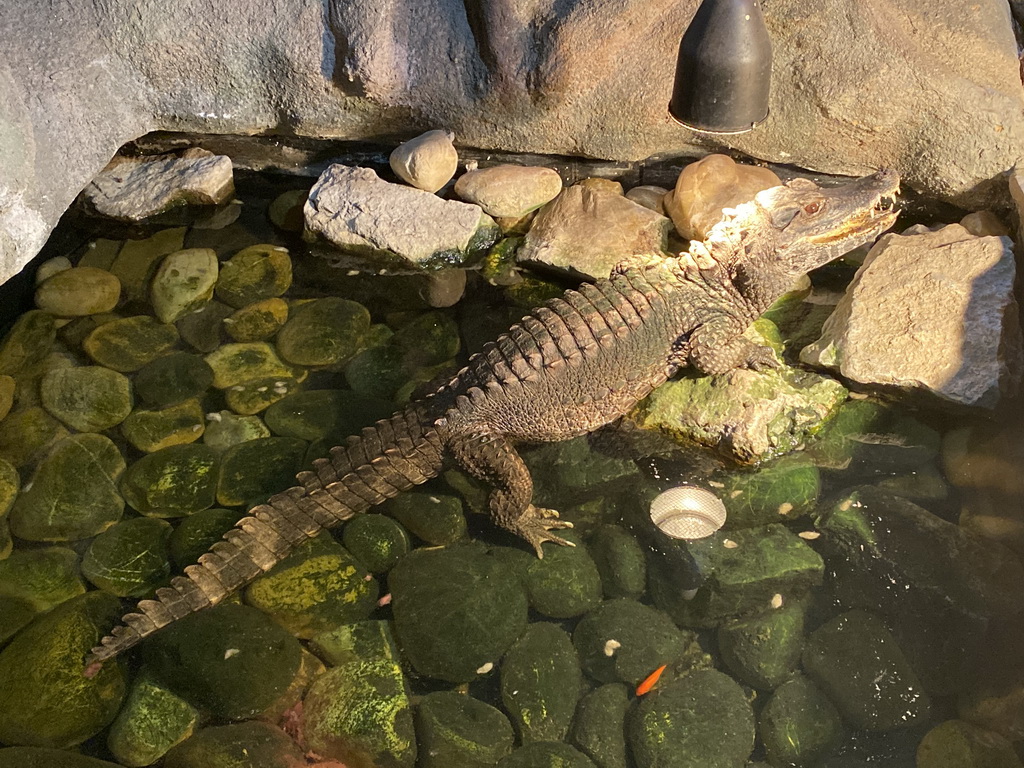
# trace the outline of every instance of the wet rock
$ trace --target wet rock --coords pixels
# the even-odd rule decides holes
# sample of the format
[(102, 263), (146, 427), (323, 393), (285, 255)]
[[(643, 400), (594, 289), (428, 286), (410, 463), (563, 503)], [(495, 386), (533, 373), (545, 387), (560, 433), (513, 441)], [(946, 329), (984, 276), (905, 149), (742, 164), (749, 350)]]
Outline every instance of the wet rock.
[(741, 682), (761, 690), (773, 690), (790, 678), (799, 665), (804, 645), (804, 627), (808, 600), (787, 600), (778, 610), (770, 610), (752, 617), (727, 621), (719, 626), (717, 634), (719, 652), (728, 671)]
[(273, 346), (265, 342), (226, 344), (206, 356), (205, 360), (213, 371), (213, 386), (219, 389), (226, 389), (263, 379), (295, 379), (296, 371), (280, 360)]
[(459, 178), (454, 187), (455, 194), (467, 202), (476, 203), (491, 217), (520, 218), (554, 199), (562, 189), (562, 181), (557, 171), (550, 168), (512, 165), (503, 164), (468, 172)]
[(716, 490), (726, 507), (727, 512), (726, 529), (752, 527), (801, 518), (812, 512), (818, 499), (821, 482), (819, 469), (804, 455), (786, 457), (748, 472), (733, 472), (716, 478)]
[[(829, 368), (854, 381), (874, 387), (929, 394), (938, 402), (990, 408), (1018, 387), (1024, 362), (1020, 329), (1014, 319), (1019, 311), (1012, 291), (1016, 272), (1011, 240), (970, 235), (961, 225), (949, 225), (935, 232), (907, 236), (886, 235), (871, 250), (847, 292), (824, 327), (821, 338), (801, 352), (802, 361)], [(877, 312), (879, 306), (901, 307), (899, 312)]]
[(59, 256), (48, 259), (38, 266), (35, 273), (35, 284), (38, 285), (50, 277), (58, 273), (72, 268), (74, 264), (65, 256)]
[(117, 157), (95, 177), (85, 191), (85, 197), (98, 213), (116, 219), (126, 221), (138, 221), (178, 206), (191, 204), (216, 205), (229, 199), (234, 192), (231, 159), (225, 156), (218, 156), (194, 146), (179, 155), (170, 154), (154, 157)]
[(121, 483), (121, 490), (126, 501), (141, 514), (156, 517), (176, 517), (188, 515), (213, 506), (219, 470), (219, 461), (213, 450), (204, 445), (189, 444), (169, 447), (144, 456), (130, 466)]
[(508, 651), (501, 663), (501, 692), (504, 709), (509, 713), (522, 743), (563, 740), (567, 734), (575, 709), (581, 682), (580, 667), (576, 652), (568, 635), (556, 625), (541, 622), (530, 624), (525, 632)]
[(0, 701), (0, 744), (64, 748), (79, 744), (97, 734), (113, 721), (124, 696), (126, 682), (119, 664), (108, 664), (91, 679), (82, 674), (82, 659), (121, 614), (120, 604), (116, 598), (102, 592), (90, 592), (65, 602), (21, 632), (0, 653), (0, 687), (5, 692)]
[(692, 672), (644, 697), (630, 718), (627, 735), (638, 768), (733, 768), (743, 764), (752, 751), (754, 743), (754, 716), (742, 688), (723, 673), (709, 669)]
[(400, 644), (412, 665), (420, 674), (451, 682), (468, 682), (487, 672), (522, 633), (527, 621), (527, 597), (513, 572), (476, 545), (458, 545), (439, 550), (416, 550), (401, 560), (389, 574), (395, 630)]
[(23, 370), (43, 360), (52, 349), (56, 336), (56, 317), (40, 310), (29, 310), (17, 318), (13, 325), (0, 342), (0, 373), (7, 375), (17, 375)]
[(0, 421), (2, 421), (8, 414), (13, 406), (14, 402), (16, 383), (15, 379), (8, 375), (0, 374)]
[(233, 308), (238, 309), (262, 300), (281, 296), (290, 286), (292, 281), (292, 263), (287, 249), (277, 245), (263, 244), (250, 246), (234, 254), (221, 268), (215, 291), (217, 299)]
[[(85, 592), (85, 586), (79, 574), (78, 558), (73, 550), (57, 547), (39, 549), (19, 550), (0, 560), (0, 643), (5, 642), (37, 615), (45, 612), (64, 602)], [(1, 520), (0, 525), (7, 525)]]
[(121, 764), (132, 768), (151, 765), (161, 758), (172, 748), (191, 736), (199, 718), (199, 714), (196, 709), (165, 687), (143, 675), (135, 680), (121, 710), (113, 724), (107, 737), (107, 744), (110, 751)]
[(758, 730), (765, 747), (769, 764), (783, 766), (808, 766), (819, 765), (822, 758), (833, 750), (842, 736), (843, 728), (838, 712), (829, 700), (814, 683), (801, 675), (779, 686), (759, 714)]
[(450, 360), (457, 355), (461, 347), (461, 341), (457, 324), (448, 314), (434, 311), (421, 314), (397, 328), (389, 342), (400, 350), (404, 366), (411, 372), (423, 367), (438, 365)]
[(678, 178), (674, 190), (664, 198), (665, 209), (671, 217), (677, 231), (682, 237), (693, 240), (704, 240), (713, 226), (723, 219), (723, 209), (736, 207), (741, 204), (752, 201), (758, 192), (782, 184), (781, 180), (770, 169), (756, 166), (738, 164), (726, 155), (712, 154), (686, 166)]
[(124, 375), (100, 366), (84, 366), (53, 370), (44, 376), (40, 385), (40, 393), (42, 404), (49, 413), (73, 429), (83, 432), (98, 432), (120, 424), (130, 414), (132, 407), (131, 383)]
[(646, 586), (646, 562), (643, 550), (638, 541), (627, 531), (620, 526), (606, 524), (600, 526), (587, 541), (589, 550), (600, 575), (604, 596), (609, 599), (624, 597), (636, 599), (642, 595)]
[(0, 520), (8, 512), (14, 501), (21, 487), (20, 479), (17, 469), (6, 459), (0, 458)]
[(607, 278), (614, 266), (628, 257), (640, 253), (658, 253), (667, 249), (667, 236), (672, 223), (669, 219), (618, 194), (574, 186), (565, 189), (538, 213), (517, 254), (519, 263), (564, 272), (577, 277)]
[(418, 768), (447, 768), (458, 765), (467, 768), (488, 768), (510, 753), (514, 742), (514, 734), (507, 717), (499, 710), (470, 696), (441, 690), (423, 697), (416, 709), (415, 720), (419, 758)]
[(58, 343), (43, 359), (23, 369), (17, 376), (15, 380), (13, 410), (22, 410), (28, 407), (42, 405), (41, 388), (41, 382), (46, 375), (56, 370), (77, 367), (81, 365), (81, 358), (73, 353), (62, 348)]
[(135, 392), (143, 402), (150, 406), (159, 408), (179, 404), (204, 394), (213, 381), (213, 371), (203, 358), (186, 352), (172, 352), (147, 364), (140, 369), (134, 379)]
[(346, 382), (355, 392), (366, 397), (374, 396), (386, 399), (393, 399), (400, 388), (411, 380), (411, 375), (405, 366), (402, 351), (396, 346), (389, 343), (364, 349), (350, 360), (344, 371)]
[(205, 709), (218, 718), (237, 720), (253, 717), (269, 707), (289, 686), (299, 669), (301, 657), (301, 647), (297, 640), (256, 609), (236, 604), (224, 604), (189, 615), (173, 623), (153, 637), (143, 648), (143, 658), (148, 668), (161, 683), (194, 706)]
[(270, 431), (258, 415), (239, 415), (229, 411), (207, 413), (207, 425), (203, 435), (203, 442), (217, 452), (222, 452), (228, 448), (241, 443), (271, 436)]
[(680, 626), (701, 627), (716, 626), (724, 620), (771, 610), (781, 595), (782, 604), (803, 597), (813, 587), (821, 584), (824, 571), (823, 559), (803, 540), (781, 525), (773, 524), (762, 528), (720, 532), (710, 537), (681, 543), (681, 550), (700, 579), (700, 586), (695, 594), (685, 593), (682, 586), (667, 581), (666, 558), (650, 558), (649, 563), (652, 573), (649, 583), (649, 592), (655, 604), (667, 612)]
[(497, 768), (594, 768), (594, 764), (584, 755), (569, 745), (558, 742), (535, 742), (517, 749), (497, 763)]
[(573, 634), (573, 642), (584, 670), (588, 676), (603, 683), (622, 682), (634, 687), (660, 666), (681, 659), (697, 638), (693, 633), (679, 630), (664, 613), (633, 600), (623, 598), (606, 601), (586, 615), (578, 624)]
[(0, 457), (17, 467), (33, 464), (45, 455), (51, 446), (69, 434), (66, 428), (40, 406), (31, 406), (13, 412), (6, 417), (0, 430)]
[(302, 210), (309, 191), (305, 189), (296, 189), (284, 192), (277, 196), (268, 207), (268, 216), (275, 227), (284, 231), (297, 233), (302, 231), (304, 224)]
[(808, 637), (803, 657), (803, 666), (807, 673), (824, 691), (851, 725), (862, 730), (888, 730), (907, 727), (926, 720), (930, 713), (930, 700), (895, 639), (878, 617), (861, 609), (845, 613), (827, 622)]
[(367, 618), (376, 607), (380, 586), (350, 554), (328, 534), (322, 534), (298, 547), (275, 567), (252, 582), (245, 590), (244, 600), (269, 616), (293, 635), (305, 639), (343, 624)]
[(394, 661), (400, 661), (399, 653), (392, 634), (391, 625), (388, 621), (376, 620), (353, 622), (316, 635), (310, 640), (310, 648), (330, 666), (338, 666), (343, 664), (362, 660), (379, 659)]
[(1022, 764), (1011, 743), (1000, 735), (961, 720), (948, 720), (932, 728), (923, 738), (918, 748), (916, 765), (921, 768), (1019, 768)]
[(123, 373), (135, 371), (161, 356), (177, 343), (179, 337), (175, 326), (161, 323), (151, 316), (135, 316), (112, 321), (98, 327), (87, 336), (83, 342), (84, 351), (98, 364)]
[(463, 297), (467, 282), (467, 271), (463, 269), (442, 269), (435, 272), (428, 273), (424, 277), (424, 283), (419, 294), (428, 306), (436, 308), (446, 308), (454, 305)]
[(134, 518), (119, 522), (96, 537), (82, 559), (82, 574), (95, 586), (120, 597), (141, 597), (149, 593), (170, 576), (168, 543), (171, 527), (166, 521), (152, 518)]
[(364, 306), (356, 302), (334, 297), (329, 297), (305, 302), (293, 307), (288, 320), (277, 335), (276, 345), (281, 357), (289, 363), (307, 366), (326, 366), (342, 364), (352, 358), (364, 346), (364, 339), (370, 327), (370, 314)]
[(199, 311), (185, 316), (175, 323), (182, 340), (200, 353), (209, 353), (214, 351), (222, 342), (223, 321), (233, 314), (232, 308), (216, 300), (211, 300)]
[(410, 185), (426, 192), (435, 193), (447, 184), (455, 174), (458, 164), (458, 154), (453, 144), (454, 134), (444, 130), (431, 130), (399, 145), (389, 156), (389, 165), (397, 176)]
[(121, 284), (117, 277), (105, 270), (92, 267), (78, 267), (59, 272), (41, 283), (36, 290), (35, 303), (39, 309), (57, 316), (70, 317), (97, 314), (111, 311), (117, 304), (121, 294)]
[(255, 500), (261, 500), (268, 495), (294, 485), (295, 476), (302, 466), (306, 448), (306, 441), (282, 437), (267, 437), (229, 447), (222, 455), (216, 494), (218, 503), (223, 506), (240, 506)]
[(630, 702), (629, 692), (626, 685), (611, 683), (599, 687), (582, 697), (577, 706), (568, 740), (591, 759), (598, 768), (627, 768), (627, 757), (625, 735), (625, 720)]
[(357, 561), (372, 573), (388, 573), (411, 548), (409, 533), (399, 523), (387, 516), (376, 514), (365, 514), (357, 516), (345, 525), (342, 536), (343, 543)]
[(350, 167), (335, 164), (329, 167), (320, 177), (310, 192), (304, 211), (307, 231), (315, 239), (322, 239), (342, 251), (380, 263), (429, 268), (460, 265), (490, 247), (499, 237), (499, 228), (478, 206), (454, 201), (448, 201), (426, 192), (383, 181), (371, 169)]
[(634, 462), (628, 459), (606, 455), (592, 448), (586, 436), (571, 440), (546, 444), (524, 453), (524, 459), (533, 475), (535, 490), (535, 503), (557, 509), (566, 509), (585, 500), (606, 495), (613, 490), (622, 489), (640, 475)]
[(218, 278), (218, 262), (216, 252), (207, 248), (192, 248), (171, 253), (163, 259), (152, 280), (150, 296), (155, 315), (162, 323), (173, 323), (185, 316), (203, 308), (213, 295), (213, 290)]
[(102, 238), (98, 238), (89, 241), (81, 252), (77, 266), (92, 266), (104, 269), (109, 269), (122, 246), (124, 241)]
[(282, 299), (275, 297), (256, 302), (239, 309), (224, 319), (224, 327), (228, 335), (236, 342), (250, 342), (266, 340), (272, 337), (284, 326), (288, 319), (288, 303)]
[(992, 622), (972, 649), (972, 656), (968, 664), (969, 673), (957, 692), (957, 713), (960, 718), (997, 733), (1012, 741), (1024, 740), (1024, 671), (1019, 662), (1022, 655), (1022, 641), (1024, 626), (1024, 616), (1018, 615), (1012, 619)]
[(393, 409), (391, 404), (378, 398), (363, 396), (351, 391), (326, 389), (328, 390), (307, 390), (288, 395), (267, 409), (264, 416), (267, 425), (276, 435), (313, 441), (327, 438), (334, 445), (380, 418), (391, 415)]
[(296, 369), (294, 374), (297, 378), (282, 378), (277, 376), (257, 379), (234, 385), (224, 392), (224, 399), (229, 408), (236, 413), (242, 415), (251, 415), (259, 413), (288, 395), (297, 391), (302, 380), (306, 378), (306, 372)]
[(150, 237), (140, 240), (126, 240), (108, 268), (121, 282), (123, 298), (130, 302), (147, 302), (152, 278), (162, 259), (167, 255), (183, 248), (186, 228), (182, 227), (159, 231)]
[(466, 536), (467, 524), (460, 499), (455, 496), (415, 491), (404, 493), (387, 501), (381, 506), (381, 510), (395, 519), (403, 528), (430, 545), (439, 546), (455, 543)]
[(18, 497), (9, 515), (12, 534), (30, 541), (73, 541), (94, 536), (107, 529), (122, 517), (124, 502), (118, 490), (117, 482), (125, 468), (124, 458), (113, 442), (104, 436), (95, 434), (82, 434), (68, 437), (56, 444), (38, 468), (28, 488)]
[(171, 534), (168, 541), (169, 552), (177, 570), (183, 570), (185, 566), (196, 563), (201, 555), (210, 549), (213, 544), (221, 539), (224, 533), (231, 529), (243, 515), (241, 511), (218, 508), (209, 508), (192, 514), (182, 519)]
[(12, 747), (8, 748), (0, 748), (0, 768), (53, 768), (57, 766), (61, 768), (118, 768), (117, 764), (58, 749), (27, 747)]
[(209, 768), (223, 766), (230, 768), (292, 768), (305, 762), (303, 752), (285, 732), (267, 723), (254, 721), (223, 726), (204, 728), (168, 753), (163, 764), (166, 768)]
[(544, 559), (537, 558), (532, 551), (501, 548), (495, 549), (495, 554), (500, 556), (515, 569), (527, 591), (531, 608), (545, 616), (561, 619), (582, 615), (599, 604), (602, 598), (602, 587), (601, 576), (595, 563), (581, 537), (573, 531), (559, 531), (559, 536), (575, 544), (572, 548), (550, 544), (544, 547)]
[(653, 211), (660, 214), (665, 215), (664, 201), (665, 195), (670, 191), (663, 187), (651, 185), (642, 185), (631, 188), (625, 195), (626, 198)]

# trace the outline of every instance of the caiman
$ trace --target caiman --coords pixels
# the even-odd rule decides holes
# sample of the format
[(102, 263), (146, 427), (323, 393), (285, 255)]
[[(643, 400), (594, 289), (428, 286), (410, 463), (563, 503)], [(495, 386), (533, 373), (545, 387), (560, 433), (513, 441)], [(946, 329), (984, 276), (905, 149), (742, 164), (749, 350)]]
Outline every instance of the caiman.
[(305, 540), (439, 474), (451, 462), (491, 486), (489, 509), (493, 523), (520, 536), (543, 557), (542, 543), (570, 544), (552, 531), (572, 526), (554, 511), (534, 506), (532, 478), (515, 448), (516, 444), (560, 441), (586, 434), (621, 417), (681, 368), (689, 366), (709, 375), (745, 366), (756, 369), (778, 365), (773, 352), (744, 338), (743, 331), (802, 275), (873, 239), (893, 224), (897, 215), (891, 205), (900, 181), (896, 172), (884, 171), (841, 186), (824, 189), (803, 178), (760, 192), (754, 200), (724, 212), (724, 219), (680, 257), (635, 257), (618, 266), (609, 279), (584, 284), (534, 310), (468, 360), (468, 365), (432, 394), (351, 437), (297, 476), (297, 484), (256, 507), (194, 564), (138, 606), (86, 658), (88, 672), (177, 619), (217, 603), (275, 565)]

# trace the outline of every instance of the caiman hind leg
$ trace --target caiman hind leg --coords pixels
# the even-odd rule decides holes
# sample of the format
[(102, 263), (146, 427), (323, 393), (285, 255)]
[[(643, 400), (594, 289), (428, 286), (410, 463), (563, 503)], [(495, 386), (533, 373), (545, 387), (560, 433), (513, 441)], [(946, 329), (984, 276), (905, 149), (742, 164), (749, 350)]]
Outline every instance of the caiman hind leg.
[(535, 550), (538, 557), (543, 558), (542, 542), (548, 541), (564, 546), (576, 546), (572, 543), (550, 532), (556, 529), (572, 528), (571, 522), (559, 520), (557, 511), (533, 506), (533, 482), (527, 467), (511, 443), (504, 436), (483, 431), (452, 435), (446, 446), (458, 465), (470, 474), (493, 487), (489, 497), (489, 509), (492, 522), (526, 540)]

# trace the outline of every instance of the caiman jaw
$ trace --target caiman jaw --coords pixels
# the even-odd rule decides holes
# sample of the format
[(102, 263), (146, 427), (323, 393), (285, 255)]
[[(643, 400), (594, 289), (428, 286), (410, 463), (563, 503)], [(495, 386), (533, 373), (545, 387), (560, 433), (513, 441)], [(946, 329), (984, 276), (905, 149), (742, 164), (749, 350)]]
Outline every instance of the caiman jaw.
[(899, 176), (893, 171), (881, 171), (873, 176), (864, 178), (846, 187), (839, 188), (843, 194), (850, 193), (851, 201), (854, 205), (849, 216), (839, 221), (837, 225), (818, 234), (809, 235), (807, 241), (812, 244), (826, 246), (850, 240), (867, 241), (875, 238), (895, 223), (898, 213), (895, 209), (895, 197), (899, 191)]

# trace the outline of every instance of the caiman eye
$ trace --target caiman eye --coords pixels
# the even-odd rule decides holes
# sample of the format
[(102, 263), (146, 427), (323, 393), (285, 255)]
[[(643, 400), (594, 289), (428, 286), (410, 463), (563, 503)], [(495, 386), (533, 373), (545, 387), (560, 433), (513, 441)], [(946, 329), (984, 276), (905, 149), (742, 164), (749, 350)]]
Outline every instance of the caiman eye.
[(804, 212), (810, 215), (818, 213), (821, 208), (821, 204), (818, 202), (812, 202), (803, 207)]

